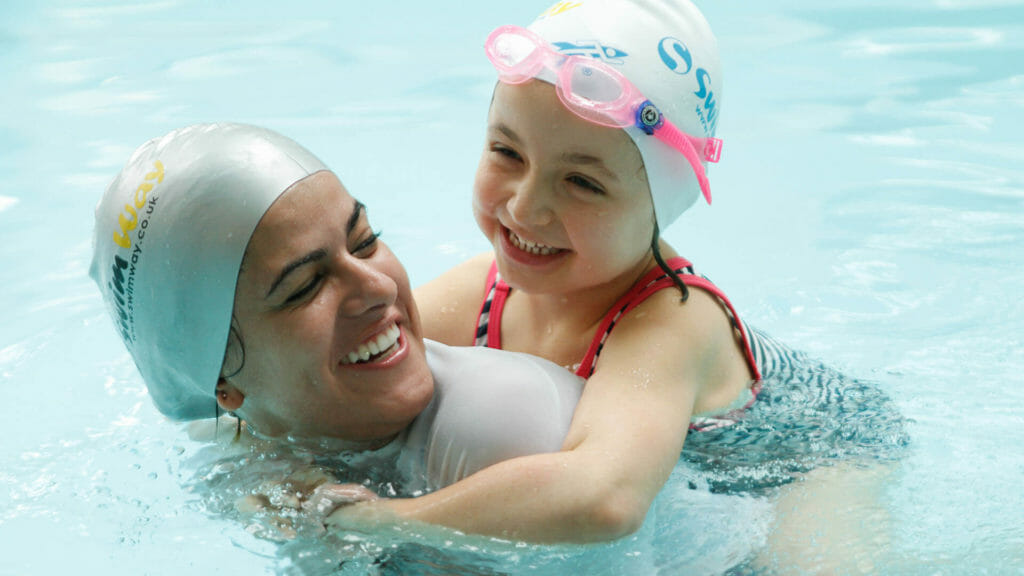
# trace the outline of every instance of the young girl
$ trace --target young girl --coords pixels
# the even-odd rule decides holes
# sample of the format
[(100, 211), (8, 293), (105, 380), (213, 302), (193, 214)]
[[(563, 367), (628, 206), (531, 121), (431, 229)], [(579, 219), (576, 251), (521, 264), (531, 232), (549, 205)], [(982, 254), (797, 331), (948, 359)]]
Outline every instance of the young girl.
[(538, 354), (589, 378), (562, 452), (514, 460), (433, 495), (441, 506), (424, 506), (429, 497), (391, 504), (403, 515), (471, 530), (537, 540), (591, 540), (617, 537), (636, 529), (677, 461), (689, 428), (723, 425), (756, 397), (760, 375), (749, 334), (723, 294), (659, 238), (659, 233), (700, 196), (711, 201), (703, 164), (717, 159), (719, 142), (713, 138), (718, 112), (720, 76), (716, 43), (704, 18), (688, 0), (589, 0), (555, 4), (528, 29), (507, 26), (497, 29), (487, 41), (487, 53), (499, 74), (488, 119), (485, 146), (476, 177), (473, 204), (478, 225), (494, 246), (494, 252), (462, 264), (419, 290), (427, 336), (454, 345), (482, 345)]
[(454, 345), (481, 345), (539, 355), (588, 379), (561, 452), (512, 459), (483, 470), (451, 486), (415, 499), (378, 501), (336, 511), (329, 521), (344, 524), (382, 512), (474, 532), (535, 541), (608, 540), (636, 531), (679, 458), (688, 433), (718, 437), (738, 428), (727, 450), (747, 443), (743, 412), (756, 403), (764, 373), (791, 371), (790, 352), (745, 326), (724, 294), (660, 239), (658, 234), (699, 198), (712, 201), (705, 163), (717, 161), (722, 142), (714, 138), (721, 88), (716, 42), (705, 20), (690, 0), (584, 0), (557, 3), (526, 29), (503, 25), (487, 38), (487, 54), (499, 75), (488, 117), (485, 145), (475, 181), (473, 205), (477, 223), (495, 250), (460, 265), (417, 291), (426, 337)]

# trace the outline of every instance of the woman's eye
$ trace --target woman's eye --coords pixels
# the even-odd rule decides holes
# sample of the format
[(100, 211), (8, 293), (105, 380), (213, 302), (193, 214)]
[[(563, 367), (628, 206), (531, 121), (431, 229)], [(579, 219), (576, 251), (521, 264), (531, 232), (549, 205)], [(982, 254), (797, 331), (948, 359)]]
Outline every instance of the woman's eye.
[(568, 182), (589, 192), (603, 195), (605, 192), (603, 188), (590, 180), (584, 177), (577, 175), (572, 175), (567, 178)]
[(381, 236), (381, 232), (375, 232), (371, 231), (368, 236), (359, 241), (355, 247), (351, 251), (352, 254), (363, 257), (369, 257), (374, 253), (378, 244), (378, 240)]
[(288, 297), (285, 301), (285, 304), (294, 304), (303, 300), (308, 296), (314, 293), (319, 286), (323, 278), (322, 274), (316, 273), (307, 283), (291, 294)]

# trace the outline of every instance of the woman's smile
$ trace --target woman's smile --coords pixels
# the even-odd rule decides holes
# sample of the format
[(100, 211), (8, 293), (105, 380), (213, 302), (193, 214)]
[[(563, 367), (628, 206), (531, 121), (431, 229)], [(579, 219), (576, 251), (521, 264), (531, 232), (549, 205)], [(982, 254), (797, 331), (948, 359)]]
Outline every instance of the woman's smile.
[(353, 350), (344, 355), (340, 363), (342, 366), (364, 368), (384, 368), (392, 366), (404, 358), (403, 352), (407, 351), (406, 341), (402, 336), (402, 330), (397, 322), (391, 322), (383, 331), (360, 344)]

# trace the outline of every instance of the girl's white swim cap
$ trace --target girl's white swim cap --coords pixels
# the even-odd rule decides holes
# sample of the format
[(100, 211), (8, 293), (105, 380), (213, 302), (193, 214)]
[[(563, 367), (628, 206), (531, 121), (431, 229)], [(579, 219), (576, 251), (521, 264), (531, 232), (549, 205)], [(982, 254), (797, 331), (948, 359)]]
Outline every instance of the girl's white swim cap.
[(237, 124), (209, 124), (186, 127), (149, 141), (136, 150), (118, 176), (110, 184), (95, 211), (94, 250), (90, 273), (102, 292), (115, 325), (132, 356), (159, 411), (172, 418), (182, 421), (216, 416), (215, 389), (221, 370), (231, 322), (237, 276), (249, 239), (266, 210), (292, 184), (327, 167), (311, 153), (288, 138), (262, 128)]
[[(707, 22), (695, 5), (688, 0), (581, 0), (558, 2), (538, 17), (529, 27), (564, 54), (593, 57), (613, 66), (627, 78), (682, 131), (697, 137), (714, 137), (720, 108), (721, 74), (717, 42)], [(625, 128), (642, 155), (658, 224), (663, 231), (701, 196), (699, 184), (691, 166), (679, 152), (636, 127)], [(540, 75), (541, 80), (553, 81), (553, 76)]]

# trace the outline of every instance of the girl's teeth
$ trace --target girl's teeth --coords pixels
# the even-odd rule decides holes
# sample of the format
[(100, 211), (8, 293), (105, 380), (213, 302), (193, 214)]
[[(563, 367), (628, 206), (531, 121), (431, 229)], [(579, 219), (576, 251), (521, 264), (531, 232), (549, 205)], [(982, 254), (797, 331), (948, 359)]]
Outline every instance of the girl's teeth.
[(554, 253), (559, 249), (525, 240), (519, 237), (513, 232), (510, 229), (509, 234), (512, 244), (521, 250), (537, 255), (549, 255)]

